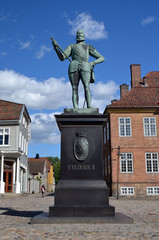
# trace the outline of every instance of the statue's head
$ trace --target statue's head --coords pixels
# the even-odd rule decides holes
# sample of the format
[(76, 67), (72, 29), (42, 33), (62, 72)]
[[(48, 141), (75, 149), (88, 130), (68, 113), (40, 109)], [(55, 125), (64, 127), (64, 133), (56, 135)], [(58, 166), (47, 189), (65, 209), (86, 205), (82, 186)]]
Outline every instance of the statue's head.
[(76, 34), (76, 41), (78, 42), (86, 40), (85, 39), (85, 35), (83, 30), (78, 30)]

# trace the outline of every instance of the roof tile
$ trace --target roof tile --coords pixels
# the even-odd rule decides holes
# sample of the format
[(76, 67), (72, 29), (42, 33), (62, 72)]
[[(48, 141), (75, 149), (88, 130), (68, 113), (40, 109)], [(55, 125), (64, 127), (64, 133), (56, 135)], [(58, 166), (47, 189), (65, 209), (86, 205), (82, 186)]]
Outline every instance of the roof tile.
[(23, 104), (20, 104), (12, 102), (1, 100), (0, 101), (0, 120), (18, 120), (20, 116), (21, 111), (23, 106)]
[(159, 72), (149, 72), (149, 73), (145, 75), (147, 85), (144, 85), (143, 82), (141, 82), (135, 87), (130, 90), (125, 96), (118, 100), (107, 106), (107, 108), (126, 107), (158, 107), (159, 105)]

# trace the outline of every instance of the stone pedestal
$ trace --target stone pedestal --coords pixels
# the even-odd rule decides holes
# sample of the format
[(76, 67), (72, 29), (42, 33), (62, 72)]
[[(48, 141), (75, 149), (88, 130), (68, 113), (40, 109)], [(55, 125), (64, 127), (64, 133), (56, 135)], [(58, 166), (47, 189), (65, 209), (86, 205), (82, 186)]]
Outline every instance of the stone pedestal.
[(61, 132), (61, 177), (59, 182), (55, 191), (55, 205), (49, 208), (49, 216), (52, 217), (109, 217), (115, 216), (115, 208), (109, 205), (109, 190), (104, 180), (103, 165), (103, 124), (106, 120), (106, 116), (98, 113), (97, 112), (86, 114), (70, 112), (65, 111), (65, 113), (60, 115), (55, 115), (58, 126)]

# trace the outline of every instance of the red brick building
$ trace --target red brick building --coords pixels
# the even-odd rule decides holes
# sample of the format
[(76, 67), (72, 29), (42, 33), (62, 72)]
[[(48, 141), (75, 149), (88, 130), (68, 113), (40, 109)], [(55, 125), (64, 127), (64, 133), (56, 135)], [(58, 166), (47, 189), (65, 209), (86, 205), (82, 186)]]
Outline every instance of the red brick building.
[(104, 128), (104, 155), (105, 179), (110, 189), (110, 194), (114, 196), (129, 195), (137, 196), (154, 195), (159, 195), (159, 168), (158, 164), (159, 160), (159, 72), (149, 72), (146, 76), (141, 79), (141, 66), (138, 64), (134, 64), (130, 66), (131, 72), (131, 89), (129, 92), (129, 86), (125, 84), (120, 86), (120, 92), (121, 98), (118, 100), (113, 100), (111, 104), (107, 106), (104, 112), (109, 117)]

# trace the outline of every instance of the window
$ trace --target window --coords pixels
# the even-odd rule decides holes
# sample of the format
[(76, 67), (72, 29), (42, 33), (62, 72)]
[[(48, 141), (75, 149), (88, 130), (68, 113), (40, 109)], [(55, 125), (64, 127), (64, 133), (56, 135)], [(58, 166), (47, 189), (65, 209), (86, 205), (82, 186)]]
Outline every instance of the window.
[(134, 195), (134, 187), (121, 187), (121, 195)]
[(0, 145), (5, 146), (5, 145), (9, 145), (9, 135), (10, 131), (9, 128), (1, 128), (0, 131)]
[(107, 122), (107, 142), (109, 139), (109, 122)]
[(131, 118), (129, 117), (125, 117), (127, 118), (119, 118), (119, 136), (122, 137), (126, 137), (131, 136)]
[(147, 187), (147, 195), (159, 195), (159, 186), (157, 187)]
[(22, 135), (22, 132), (19, 132), (19, 148), (21, 148)]
[(154, 117), (146, 117), (142, 120), (144, 120), (144, 136), (156, 136), (156, 118)]
[(146, 153), (145, 157), (146, 159), (146, 170), (149, 174), (149, 172), (151, 173), (158, 172), (158, 154), (156, 153)]
[(106, 127), (104, 127), (104, 144), (106, 144)]
[(121, 153), (120, 160), (120, 169), (121, 173), (132, 173), (133, 171), (133, 164), (132, 153)]
[(108, 170), (107, 162), (107, 158), (105, 156), (105, 176), (107, 176), (107, 171), (108, 173), (107, 168)]
[(108, 173), (110, 176), (110, 155), (108, 155)]

